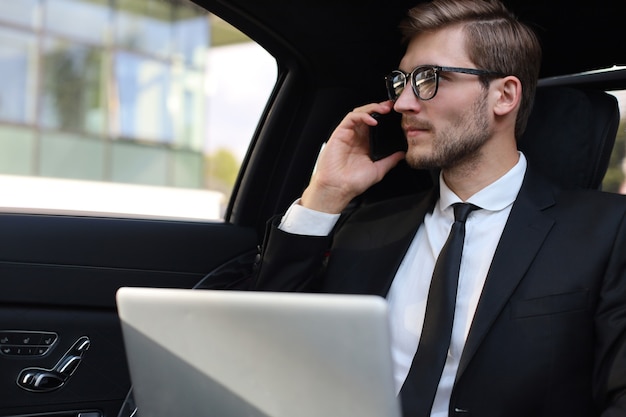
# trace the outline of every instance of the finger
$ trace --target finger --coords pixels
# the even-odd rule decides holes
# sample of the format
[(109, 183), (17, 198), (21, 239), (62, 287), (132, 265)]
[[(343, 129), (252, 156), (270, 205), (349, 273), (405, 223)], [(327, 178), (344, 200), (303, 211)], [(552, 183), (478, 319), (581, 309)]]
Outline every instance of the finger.
[[(372, 103), (355, 109), (352, 113), (355, 117), (354, 121), (358, 120), (363, 123), (368, 127), (374, 127), (379, 124), (380, 116), (388, 114), (393, 110), (393, 102), (390, 100), (378, 103)], [(354, 128), (364, 133), (358, 126), (354, 126)]]
[(353, 110), (354, 113), (365, 113), (370, 114), (374, 113), (385, 114), (389, 113), (393, 108), (393, 102), (389, 100), (377, 103), (372, 103), (362, 106), (358, 107)]
[(405, 152), (401, 151), (398, 151), (386, 157), (374, 162), (379, 170), (379, 181), (383, 177), (402, 160), (405, 158)]
[[(345, 127), (350, 129), (354, 129), (360, 127), (371, 126), (375, 126), (378, 124), (378, 120), (371, 115), (376, 113), (383, 114), (384, 108), (380, 108), (376, 106), (364, 106), (354, 110), (346, 115), (343, 122)], [(378, 110), (380, 111), (373, 111)]]
[(350, 132), (356, 133), (358, 138), (362, 140), (366, 139), (368, 137), (369, 127), (376, 126), (378, 122), (372, 115), (373, 113), (386, 114), (392, 110), (393, 106), (393, 102), (389, 100), (378, 103), (372, 103), (355, 108), (352, 112), (348, 113), (337, 127), (331, 137), (337, 135), (345, 139)]

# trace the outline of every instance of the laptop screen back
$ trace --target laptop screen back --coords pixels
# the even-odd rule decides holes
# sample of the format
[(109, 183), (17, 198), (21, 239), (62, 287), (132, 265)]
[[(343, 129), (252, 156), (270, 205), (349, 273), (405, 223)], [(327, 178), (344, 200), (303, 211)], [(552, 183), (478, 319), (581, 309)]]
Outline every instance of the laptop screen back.
[(364, 417), (399, 416), (399, 404), (395, 395), (389, 342), (386, 303), (382, 298), (373, 296), (339, 295), (133, 288), (123, 288), (118, 291), (117, 298), (135, 397), (140, 417), (196, 417), (200, 416), (239, 417), (355, 416)]

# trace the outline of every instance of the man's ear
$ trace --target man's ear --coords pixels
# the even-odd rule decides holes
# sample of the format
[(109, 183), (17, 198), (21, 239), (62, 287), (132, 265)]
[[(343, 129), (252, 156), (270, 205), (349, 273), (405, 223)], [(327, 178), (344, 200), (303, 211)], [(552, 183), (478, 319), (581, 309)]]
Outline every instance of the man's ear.
[(521, 101), (522, 91), (521, 81), (516, 76), (509, 76), (491, 81), (497, 85), (495, 85), (496, 100), (494, 104), (494, 113), (498, 116), (503, 116), (514, 111), (518, 108)]

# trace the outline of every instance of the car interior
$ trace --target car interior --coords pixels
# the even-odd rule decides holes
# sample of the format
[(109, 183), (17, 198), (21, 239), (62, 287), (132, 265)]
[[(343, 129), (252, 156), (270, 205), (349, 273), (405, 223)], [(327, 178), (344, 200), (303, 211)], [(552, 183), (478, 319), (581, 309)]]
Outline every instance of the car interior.
[[(397, 66), (404, 49), (396, 26), (407, 10), (421, 0), (343, 2), (311, 0), (193, 0), (200, 7), (224, 19), (267, 50), (277, 61), (278, 77), (244, 159), (223, 220), (205, 221), (5, 209), (0, 212), (0, 417), (115, 417), (129, 405), (125, 402), (131, 385), (114, 295), (120, 287), (138, 287), (236, 289), (244, 287), (251, 276), (268, 219), (284, 210), (296, 199), (307, 184), (321, 147), (336, 125), (349, 110), (366, 103), (385, 100), (384, 76)], [(623, 44), (623, 22), (626, 17), (626, 3), (600, 0), (591, 6), (567, 1), (503, 0), (518, 17), (536, 30), (544, 50), (538, 91), (528, 128), (518, 144), (531, 164), (537, 165), (547, 176), (569, 188), (600, 188), (618, 135), (625, 129), (616, 98), (607, 92), (626, 89), (626, 49)], [(412, 171), (402, 163), (381, 182), (361, 197), (362, 201), (421, 191), (432, 184), (432, 172)], [(255, 62), (248, 63), (246, 71), (255, 71)], [(230, 82), (247, 84), (245, 79), (234, 79)]]

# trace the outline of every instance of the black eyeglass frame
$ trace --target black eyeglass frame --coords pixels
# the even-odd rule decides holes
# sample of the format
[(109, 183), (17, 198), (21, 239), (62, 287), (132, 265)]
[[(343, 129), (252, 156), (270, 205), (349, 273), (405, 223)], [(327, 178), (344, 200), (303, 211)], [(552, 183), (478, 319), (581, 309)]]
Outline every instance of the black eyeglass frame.
[[(409, 73), (403, 71), (399, 69), (393, 71), (385, 77), (387, 92), (390, 100), (395, 101), (398, 99), (401, 93), (396, 95), (396, 88), (393, 87), (392, 79), (394, 74), (401, 74), (404, 78), (404, 83), (402, 90), (406, 89), (407, 79), (410, 79), (413, 92), (418, 99), (425, 101), (430, 100), (436, 96), (438, 89), (440, 72), (448, 72), (461, 73), (480, 76), (490, 76), (496, 78), (501, 78), (506, 76), (505, 74), (498, 72), (473, 68), (451, 67), (428, 65), (423, 65), (415, 68)], [(416, 74), (427, 70), (433, 70), (435, 84), (434, 91), (431, 97), (427, 98), (421, 97), (419, 90), (419, 85), (415, 80)]]

